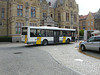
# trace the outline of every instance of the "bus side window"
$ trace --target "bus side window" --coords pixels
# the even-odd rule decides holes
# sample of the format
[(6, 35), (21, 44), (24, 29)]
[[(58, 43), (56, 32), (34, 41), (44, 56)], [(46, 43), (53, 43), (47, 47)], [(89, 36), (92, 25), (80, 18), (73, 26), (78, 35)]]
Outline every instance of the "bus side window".
[(71, 32), (69, 31), (67, 31), (67, 36), (71, 36)]
[(46, 36), (48, 37), (52, 37), (53, 35), (53, 30), (46, 30)]
[(40, 30), (37, 30), (37, 37), (41, 37), (41, 35)]
[(65, 36), (66, 36), (66, 31), (62, 31), (62, 35)]
[(41, 37), (45, 37), (46, 35), (46, 34), (45, 30), (41, 30), (40, 29)]
[(30, 37), (36, 37), (36, 30), (34, 29), (30, 29)]
[(60, 35), (61, 37), (63, 33), (61, 32), (63, 31), (60, 31)]

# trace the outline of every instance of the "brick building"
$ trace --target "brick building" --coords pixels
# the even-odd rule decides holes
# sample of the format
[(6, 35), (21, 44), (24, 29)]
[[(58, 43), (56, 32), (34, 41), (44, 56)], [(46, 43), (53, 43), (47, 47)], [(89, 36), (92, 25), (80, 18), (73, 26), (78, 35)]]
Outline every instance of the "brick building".
[(81, 31), (82, 29), (85, 30), (94, 30), (95, 29), (94, 26), (94, 17), (95, 13), (88, 12), (90, 13), (88, 15), (80, 16), (79, 19), (79, 24), (80, 26), (79, 27)]

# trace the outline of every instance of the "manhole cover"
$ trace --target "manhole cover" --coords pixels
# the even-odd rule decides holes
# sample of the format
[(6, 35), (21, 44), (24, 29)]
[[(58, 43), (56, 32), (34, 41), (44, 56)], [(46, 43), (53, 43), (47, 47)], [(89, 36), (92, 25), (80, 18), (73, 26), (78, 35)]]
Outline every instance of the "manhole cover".
[(13, 54), (22, 54), (22, 52), (16, 52)]

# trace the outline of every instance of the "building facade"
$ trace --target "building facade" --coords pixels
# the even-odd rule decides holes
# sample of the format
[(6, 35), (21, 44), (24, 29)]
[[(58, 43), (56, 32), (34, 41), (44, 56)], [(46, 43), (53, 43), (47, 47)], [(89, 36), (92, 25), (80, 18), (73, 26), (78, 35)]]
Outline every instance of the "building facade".
[(85, 30), (94, 30), (95, 29), (94, 26), (94, 17), (95, 13), (88, 12), (90, 13), (88, 15), (80, 16), (79, 21), (79, 22), (80, 27), (79, 25), (80, 29), (81, 31), (82, 29)]
[(94, 19), (95, 21), (94, 26), (95, 24), (95, 29), (100, 31), (100, 8), (99, 10), (95, 15)]
[(78, 4), (76, 4), (75, 0), (56, 0), (52, 2), (50, 2), (47, 0), (0, 0), (0, 11), (1, 9), (0, 16), (1, 14), (0, 21), (0, 36), (10, 36), (12, 37), (12, 41), (14, 42), (19, 41), (21, 40), (20, 35), (21, 37), (21, 27), (24, 26), (28, 26), (26, 25), (33, 26), (54, 26), (62, 28), (73, 28), (77, 30), (77, 35), (78, 33), (79, 26), (78, 9)]

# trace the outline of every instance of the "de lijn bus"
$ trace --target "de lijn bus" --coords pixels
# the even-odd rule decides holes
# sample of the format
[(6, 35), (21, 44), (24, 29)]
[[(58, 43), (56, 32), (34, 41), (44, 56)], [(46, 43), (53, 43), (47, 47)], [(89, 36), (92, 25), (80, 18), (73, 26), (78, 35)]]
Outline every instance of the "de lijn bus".
[(28, 26), (24, 26), (23, 25), (22, 30), (21, 34), (22, 32), (21, 38), (22, 42), (26, 44), (41, 44), (45, 45), (49, 44), (64, 43), (69, 43), (73, 40), (75, 39), (73, 39), (75, 35), (76, 29), (69, 29), (54, 27), (50, 27), (44, 26), (38, 27)]

